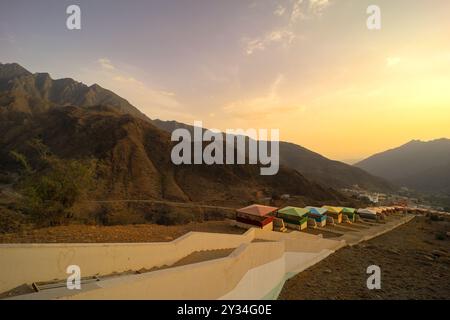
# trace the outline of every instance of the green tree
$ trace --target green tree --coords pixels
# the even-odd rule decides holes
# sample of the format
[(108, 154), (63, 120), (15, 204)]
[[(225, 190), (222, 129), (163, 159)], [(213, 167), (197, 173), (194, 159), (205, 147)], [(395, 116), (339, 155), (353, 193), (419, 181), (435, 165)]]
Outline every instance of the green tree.
[(76, 202), (85, 197), (92, 187), (96, 164), (94, 160), (62, 159), (50, 153), (47, 148), (41, 141), (35, 140), (30, 144), (38, 156), (36, 166), (32, 167), (26, 157), (26, 156), (16, 151), (10, 153), (23, 166), (24, 170), (19, 187), (23, 196), (22, 205), (24, 213), (29, 214), (40, 224), (49, 225), (57, 225), (73, 217), (73, 211), (71, 210)]

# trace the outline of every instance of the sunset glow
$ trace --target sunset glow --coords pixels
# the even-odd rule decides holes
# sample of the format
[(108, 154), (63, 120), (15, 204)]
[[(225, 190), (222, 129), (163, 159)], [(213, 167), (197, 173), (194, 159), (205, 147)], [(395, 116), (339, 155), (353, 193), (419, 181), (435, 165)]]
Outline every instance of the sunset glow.
[(382, 28), (378, 31), (369, 31), (366, 26), (366, 7), (374, 1), (358, 0), (316, 0), (302, 1), (287, 0), (279, 1), (188, 1), (175, 4), (169, 1), (133, 1), (132, 5), (126, 2), (97, 1), (83, 4), (83, 28), (78, 32), (68, 32), (64, 27), (64, 3), (51, 1), (52, 7), (27, 1), (15, 1), (7, 10), (0, 10), (0, 62), (19, 62), (33, 72), (49, 71), (53, 78), (69, 76), (89, 84), (97, 83), (121, 95), (153, 119), (175, 120), (192, 124), (194, 120), (202, 121), (207, 128), (279, 128), (281, 140), (297, 143), (333, 159), (356, 160), (415, 139), (427, 140), (450, 136), (450, 13), (450, 2), (446, 0), (424, 1), (378, 0), (382, 15)]

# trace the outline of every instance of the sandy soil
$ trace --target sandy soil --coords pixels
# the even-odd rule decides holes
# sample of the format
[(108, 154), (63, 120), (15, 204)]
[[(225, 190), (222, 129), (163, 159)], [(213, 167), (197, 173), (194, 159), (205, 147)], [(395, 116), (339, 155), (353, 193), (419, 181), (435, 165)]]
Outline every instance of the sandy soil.
[(191, 231), (243, 234), (246, 230), (231, 226), (227, 221), (209, 221), (201, 223), (191, 223), (186, 225), (174, 226), (166, 226), (151, 224), (135, 225), (113, 226), (102, 226), (70, 225), (30, 230), (17, 233), (0, 234), (0, 243), (93, 243), (136, 242), (161, 242), (173, 240)]
[[(278, 299), (450, 299), (450, 239), (447, 234), (450, 230), (450, 222), (448, 217), (446, 221), (433, 221), (426, 217), (416, 217), (414, 220), (386, 234), (355, 246), (341, 249), (324, 260), (287, 281)], [(366, 268), (371, 265), (378, 265), (381, 269), (381, 290), (368, 290), (366, 284), (367, 279)]]

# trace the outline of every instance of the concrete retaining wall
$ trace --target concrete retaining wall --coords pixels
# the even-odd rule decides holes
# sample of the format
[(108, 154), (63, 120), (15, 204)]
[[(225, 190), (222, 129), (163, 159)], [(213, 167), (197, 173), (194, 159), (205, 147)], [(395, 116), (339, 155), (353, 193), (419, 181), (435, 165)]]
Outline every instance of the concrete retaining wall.
[[(286, 279), (319, 261), (342, 246), (345, 242), (325, 239), (319, 236), (299, 232), (281, 233), (252, 229), (241, 235), (233, 235), (202, 233), (190, 233), (183, 237), (169, 243), (119, 244), (6, 245), (0, 246), (0, 267), (6, 270), (8, 276), (2, 275), (2, 287), (12, 288), (24, 283), (67, 278), (65, 271), (67, 265), (74, 264), (80, 265), (83, 277), (97, 274), (104, 275), (121, 271), (134, 270), (173, 263), (194, 251), (238, 247), (228, 257), (135, 275), (122, 275), (83, 285), (81, 291), (58, 288), (16, 297), (16, 299), (220, 299), (253, 299), (276, 298)], [(266, 240), (262, 242), (250, 242), (256, 238)]]
[(82, 277), (98, 275), (106, 275), (116, 272), (122, 272), (130, 270), (148, 269), (165, 265), (170, 265), (195, 251), (231, 248), (236, 248), (241, 244), (251, 242), (255, 236), (255, 229), (250, 229), (242, 235), (191, 232), (171, 242), (151, 243), (65, 244), (0, 244), (0, 292), (4, 292), (23, 284), (27, 283), (48, 281), (67, 278), (66, 269), (69, 265), (77, 265), (81, 267)]

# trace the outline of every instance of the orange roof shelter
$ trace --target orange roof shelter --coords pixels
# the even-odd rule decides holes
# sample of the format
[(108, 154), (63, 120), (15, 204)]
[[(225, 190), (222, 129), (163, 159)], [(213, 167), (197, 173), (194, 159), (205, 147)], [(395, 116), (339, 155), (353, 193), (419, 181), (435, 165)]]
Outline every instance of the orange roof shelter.
[(237, 210), (238, 213), (242, 213), (251, 215), (260, 216), (265, 216), (275, 212), (279, 209), (275, 207), (254, 204), (249, 206), (248, 206)]
[(253, 227), (257, 227), (266, 230), (273, 230), (273, 221), (275, 217), (268, 214), (275, 213), (279, 208), (267, 206), (255, 204), (236, 210), (236, 221), (238, 225), (246, 228)]

